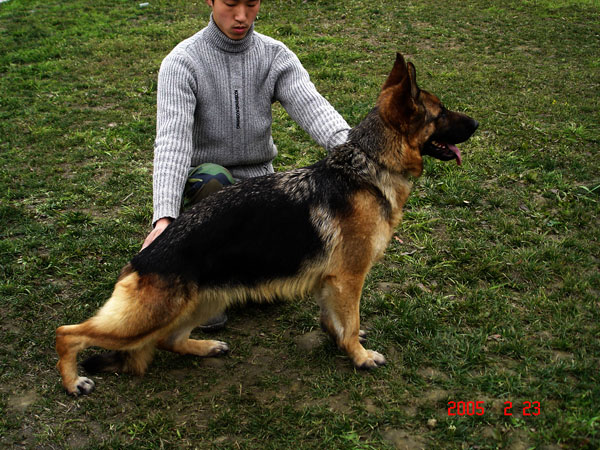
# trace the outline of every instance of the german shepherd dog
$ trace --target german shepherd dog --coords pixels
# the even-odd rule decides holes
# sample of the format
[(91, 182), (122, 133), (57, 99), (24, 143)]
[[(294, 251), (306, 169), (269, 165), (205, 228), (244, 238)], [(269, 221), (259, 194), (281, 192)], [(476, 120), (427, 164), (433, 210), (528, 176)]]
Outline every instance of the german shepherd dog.
[(221, 355), (228, 351), (227, 344), (219, 341), (189, 339), (191, 331), (235, 303), (297, 297), (312, 293), (320, 307), (321, 326), (348, 355), (356, 367), (368, 369), (386, 364), (384, 356), (361, 345), (364, 335), (359, 324), (359, 301), (366, 274), (383, 253), (401, 219), (403, 207), (411, 190), (411, 177), (419, 177), (423, 170), (423, 154), (445, 161), (455, 159), (460, 165), (461, 155), (455, 144), (465, 141), (475, 132), (478, 122), (463, 114), (447, 110), (436, 96), (417, 87), (415, 66), (397, 53), (395, 64), (382, 89), (376, 106), (359, 125), (351, 130), (348, 142), (336, 148), (324, 159), (309, 167), (246, 180), (215, 193), (182, 214), (150, 245), (134, 257), (123, 269), (110, 298), (95, 316), (78, 325), (62, 326), (56, 330), (56, 349), (59, 356), (58, 366), (64, 388), (72, 395), (88, 394), (94, 387), (94, 381), (77, 375), (77, 353), (88, 347), (99, 346), (113, 351), (87, 360), (83, 365), (90, 372), (105, 370), (144, 374), (156, 348), (201, 356)]

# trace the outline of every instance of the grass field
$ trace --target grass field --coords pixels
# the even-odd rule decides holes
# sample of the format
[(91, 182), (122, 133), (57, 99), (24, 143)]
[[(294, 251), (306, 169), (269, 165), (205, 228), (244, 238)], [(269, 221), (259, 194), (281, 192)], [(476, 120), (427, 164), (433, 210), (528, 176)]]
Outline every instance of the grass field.
[[(321, 93), (354, 125), (371, 109), (398, 50), (415, 63), (421, 87), (438, 94), (450, 108), (464, 111), (481, 122), (477, 134), (463, 146), (463, 166), (428, 159), (385, 258), (372, 270), (364, 290), (361, 315), (369, 334), (369, 346), (385, 354), (389, 365), (372, 372), (354, 371), (348, 359), (318, 331), (318, 309), (310, 299), (233, 309), (226, 329), (216, 335), (230, 344), (231, 354), (222, 358), (199, 359), (160, 352), (144, 378), (109, 374), (94, 378), (98, 388), (91, 396), (74, 399), (65, 395), (55, 368), (54, 328), (88, 318), (108, 297), (121, 267), (138, 251), (150, 225), (157, 72), (162, 59), (173, 46), (205, 25), (210, 11), (203, 1), (151, 0), (146, 8), (139, 1), (11, 0), (0, 5), (0, 448), (290, 448), (341, 449), (419, 448), (591, 449), (600, 447), (600, 163), (600, 3), (596, 0), (464, 1), (266, 0), (255, 29), (283, 41), (298, 54)], [(273, 133), (280, 152), (275, 164), (278, 171), (311, 163), (325, 154), (275, 104)], [(471, 402), (483, 402), (484, 414), (476, 415)], [(449, 416), (449, 402), (456, 402), (456, 411), (468, 414)]]

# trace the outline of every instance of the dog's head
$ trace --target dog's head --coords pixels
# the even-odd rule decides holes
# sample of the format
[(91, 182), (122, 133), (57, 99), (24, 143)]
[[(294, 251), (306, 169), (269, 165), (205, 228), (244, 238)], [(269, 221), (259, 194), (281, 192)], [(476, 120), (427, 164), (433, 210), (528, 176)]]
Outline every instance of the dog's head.
[(401, 150), (397, 163), (403, 169), (415, 176), (420, 176), (423, 169), (422, 155), (428, 155), (444, 161), (454, 159), (461, 165), (461, 154), (456, 144), (466, 141), (474, 133), (478, 126), (478, 122), (464, 114), (446, 109), (437, 96), (418, 88), (415, 67), (411, 62), (406, 63), (402, 55), (398, 52), (394, 66), (383, 87), (378, 102), (380, 116), (388, 128), (402, 139)]

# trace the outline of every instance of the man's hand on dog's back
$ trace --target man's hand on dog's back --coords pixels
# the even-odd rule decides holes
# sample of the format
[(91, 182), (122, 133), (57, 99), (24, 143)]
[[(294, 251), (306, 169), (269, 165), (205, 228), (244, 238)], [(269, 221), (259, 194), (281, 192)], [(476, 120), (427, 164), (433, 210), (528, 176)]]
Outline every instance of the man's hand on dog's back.
[(165, 218), (159, 219), (156, 223), (154, 228), (149, 234), (146, 238), (144, 242), (141, 250), (145, 249), (149, 245), (156, 239), (173, 220), (173, 219), (167, 217)]

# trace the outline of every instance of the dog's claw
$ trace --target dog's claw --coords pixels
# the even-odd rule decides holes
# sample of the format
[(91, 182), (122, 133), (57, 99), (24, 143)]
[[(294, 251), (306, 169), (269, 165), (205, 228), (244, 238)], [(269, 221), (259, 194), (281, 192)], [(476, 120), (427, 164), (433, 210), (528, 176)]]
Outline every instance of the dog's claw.
[(368, 335), (367, 331), (363, 330), (359, 330), (359, 335), (358, 337), (359, 341), (361, 344), (365, 342), (366, 341), (367, 333)]
[(69, 392), (72, 396), (86, 395), (90, 393), (94, 390), (95, 386), (94, 381), (86, 377), (79, 377), (76, 382), (74, 390)]

